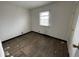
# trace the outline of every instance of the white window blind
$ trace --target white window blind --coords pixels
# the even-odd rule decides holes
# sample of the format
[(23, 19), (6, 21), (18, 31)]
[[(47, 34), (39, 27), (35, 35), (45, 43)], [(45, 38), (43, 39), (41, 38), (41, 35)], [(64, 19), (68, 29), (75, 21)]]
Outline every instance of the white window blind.
[(49, 26), (49, 11), (43, 11), (45, 12), (40, 12), (40, 25), (43, 26)]

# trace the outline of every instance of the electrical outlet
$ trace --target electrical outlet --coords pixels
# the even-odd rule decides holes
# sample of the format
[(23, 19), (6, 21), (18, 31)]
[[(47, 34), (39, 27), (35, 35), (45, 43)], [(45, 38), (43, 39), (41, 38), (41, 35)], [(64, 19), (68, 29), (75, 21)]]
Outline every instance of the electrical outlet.
[(20, 33), (23, 34), (23, 32)]
[(38, 31), (39, 33), (41, 32), (39, 31)]

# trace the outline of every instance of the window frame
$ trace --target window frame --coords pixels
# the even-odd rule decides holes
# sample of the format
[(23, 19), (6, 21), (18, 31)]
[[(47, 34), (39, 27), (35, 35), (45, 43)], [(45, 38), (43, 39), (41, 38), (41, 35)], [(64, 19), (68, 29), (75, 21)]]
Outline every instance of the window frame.
[[(49, 27), (50, 25), (50, 11), (48, 10), (44, 11), (42, 11), (39, 13), (39, 25), (42, 26)], [(48, 19), (48, 25), (41, 25), (40, 23), (41, 19), (40, 18), (44, 16), (40, 16), (40, 13), (44, 13), (42, 12), (49, 12)]]

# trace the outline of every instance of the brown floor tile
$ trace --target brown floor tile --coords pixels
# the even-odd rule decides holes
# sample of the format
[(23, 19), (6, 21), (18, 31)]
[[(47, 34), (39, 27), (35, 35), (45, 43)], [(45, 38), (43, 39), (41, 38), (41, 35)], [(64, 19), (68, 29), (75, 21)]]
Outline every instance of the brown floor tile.
[(3, 46), (5, 53), (7, 51), (11, 54), (7, 56), (6, 54), (7, 57), (13, 56), (16, 57), (68, 57), (68, 51), (67, 46), (67, 42), (63, 41), (64, 40), (55, 39), (55, 38), (44, 35), (39, 34), (34, 32), (30, 32), (30, 33), (17, 37), (9, 40), (10, 41), (3, 42)]

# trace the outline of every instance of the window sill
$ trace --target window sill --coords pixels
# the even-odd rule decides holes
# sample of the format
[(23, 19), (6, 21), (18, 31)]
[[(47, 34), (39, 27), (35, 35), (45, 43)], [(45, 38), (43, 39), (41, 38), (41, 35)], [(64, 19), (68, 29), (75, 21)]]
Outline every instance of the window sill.
[(49, 27), (51, 26), (47, 26), (39, 25), (42, 27)]

